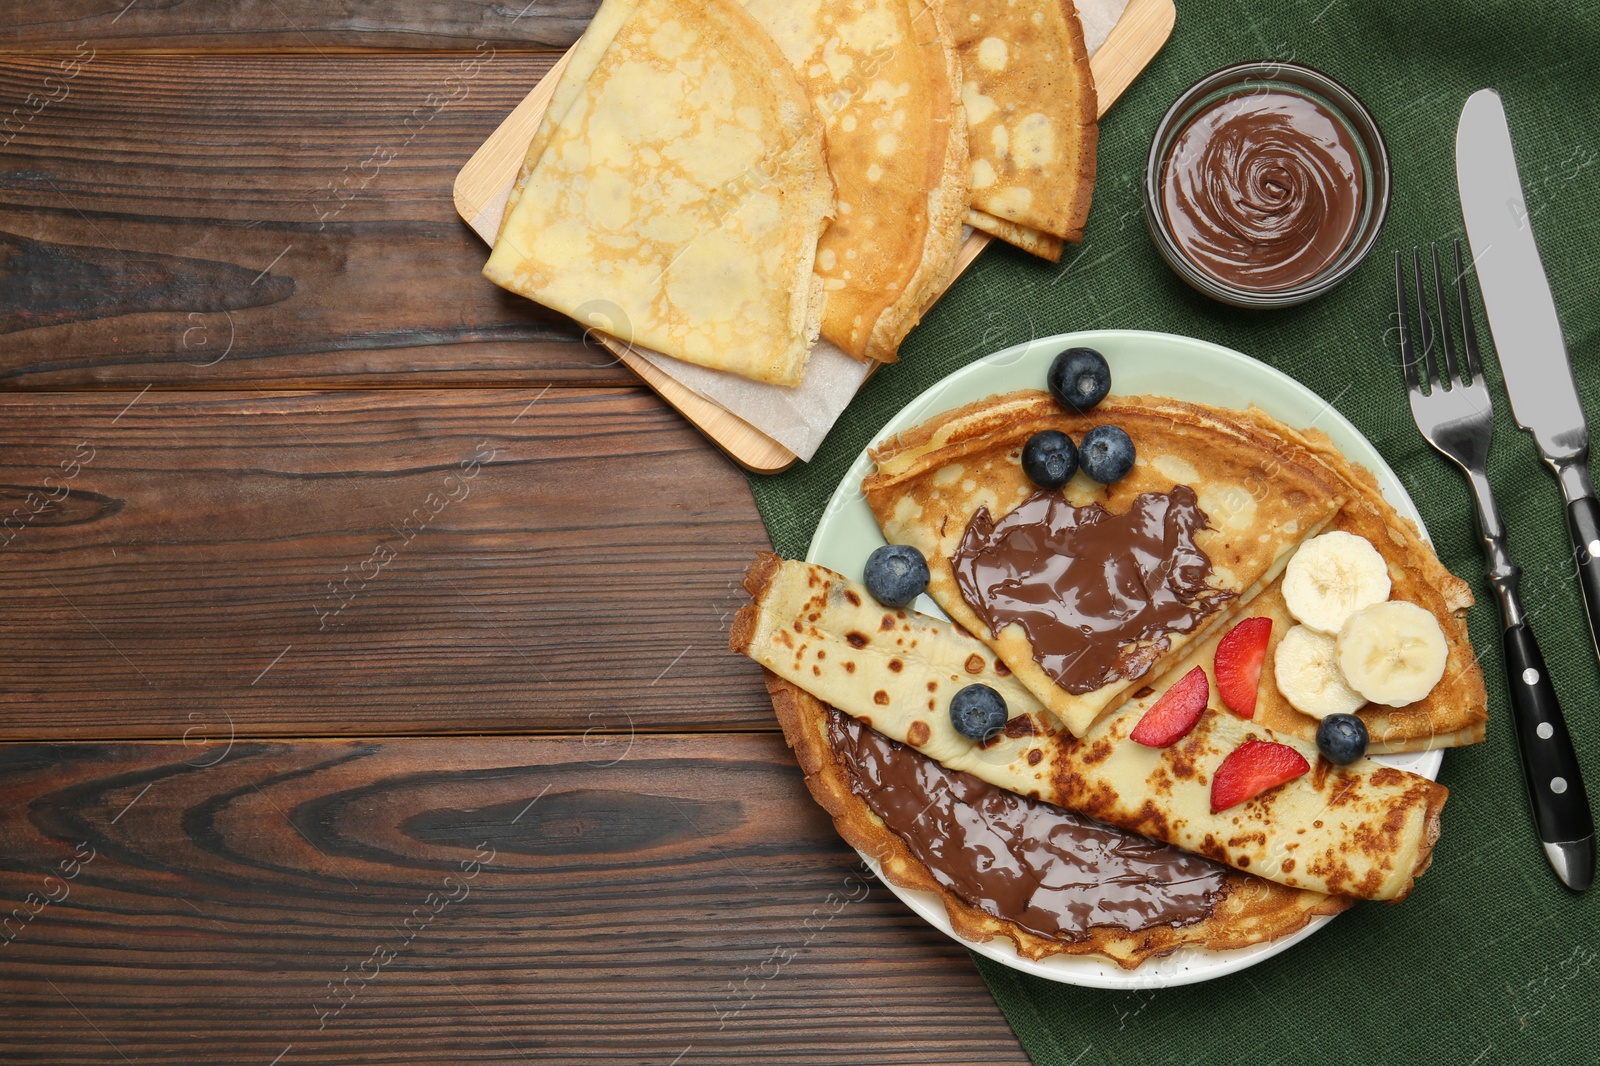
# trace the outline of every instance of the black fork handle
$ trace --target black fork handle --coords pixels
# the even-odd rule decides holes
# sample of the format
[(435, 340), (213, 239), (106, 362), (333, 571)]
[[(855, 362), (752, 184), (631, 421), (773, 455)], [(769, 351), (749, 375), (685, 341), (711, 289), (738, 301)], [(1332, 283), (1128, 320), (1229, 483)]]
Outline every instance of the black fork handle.
[(1592, 495), (1573, 500), (1568, 507), (1569, 529), (1573, 545), (1575, 566), (1581, 589), (1587, 618), (1597, 657), (1600, 657), (1600, 502)]
[[(1540, 840), (1546, 845), (1592, 841), (1595, 826), (1576, 754), (1537, 641), (1526, 622), (1519, 622), (1504, 631), (1504, 646), (1514, 722), (1530, 804)], [(1593, 880), (1592, 856), (1589, 868), (1561, 877), (1569, 886), (1582, 892)]]

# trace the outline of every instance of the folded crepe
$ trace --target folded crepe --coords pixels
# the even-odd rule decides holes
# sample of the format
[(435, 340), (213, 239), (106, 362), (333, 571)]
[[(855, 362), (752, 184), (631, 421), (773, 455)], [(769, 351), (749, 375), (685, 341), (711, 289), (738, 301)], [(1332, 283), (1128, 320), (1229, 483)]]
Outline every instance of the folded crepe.
[[(1049, 804), (1004, 791), (972, 775), (948, 768), (830, 707), (792, 683), (764, 671), (775, 712), (815, 800), (830, 814), (843, 840), (876, 859), (884, 878), (906, 888), (937, 893), (957, 934), (975, 942), (1007, 937), (1023, 957), (1038, 959), (1057, 954), (1105, 956), (1127, 970), (1187, 945), (1222, 951), (1274, 940), (1303, 928), (1314, 917), (1347, 909), (1355, 900), (1280, 885), (1083, 818)], [(946, 846), (951, 828), (966, 832), (979, 861), (953, 861)], [(876, 787), (886, 764), (901, 770), (893, 791)], [(1008, 834), (1027, 837), (1022, 847), (1000, 846)]]
[(1064, 250), (1064, 244), (1061, 238), (1035, 229), (989, 215), (970, 207), (967, 213), (967, 224), (1002, 239), (1013, 245), (1051, 262), (1058, 262)]
[(836, 189), (837, 211), (818, 245), (816, 267), (826, 292), (821, 335), (860, 360), (893, 361), (903, 337), (915, 326), (923, 310), (949, 284), (961, 243), (967, 196), (967, 144), (958, 65), (952, 41), (937, 6), (921, 0), (744, 0), (747, 9), (768, 32), (788, 59), (825, 124), (826, 161)]
[[(1160, 676), (1190, 645), (1225, 630), (1229, 621), (1276, 578), (1300, 543), (1323, 529), (1343, 503), (1342, 488), (1309, 449), (1281, 435), (1279, 424), (1256, 413), (1226, 411), (1159, 397), (1110, 397), (1085, 416), (1064, 411), (1048, 394), (1030, 390), (990, 398), (947, 413), (878, 445), (872, 452), (878, 469), (863, 482), (863, 492), (888, 542), (918, 547), (931, 569), (928, 593), (953, 620), (990, 645), (1024, 685), (1074, 734), (1081, 736), (1133, 690)], [(1064, 680), (1060, 650), (1035, 644), (1025, 619), (991, 628), (963, 590), (952, 560), (968, 537), (997, 529), (1028, 500), (1038, 509), (1052, 497), (1076, 509), (1100, 505), (1107, 516), (1131, 516), (1148, 494), (1163, 494), (1171, 500), (1166, 533), (1189, 561), (1181, 568), (1143, 557), (1110, 560), (1131, 580), (1145, 583), (1203, 562), (1204, 582), (1182, 627), (1153, 627), (1139, 640), (1105, 646), (1105, 637), (1084, 629), (1080, 650), (1096, 654), (1065, 657), (1074, 669), (1111, 658), (1102, 675)], [(1138, 459), (1130, 475), (1110, 486), (1099, 485), (1080, 472), (1057, 493), (1041, 494), (1022, 471), (1019, 456), (1026, 439), (1044, 429), (1058, 429), (1079, 441), (1089, 428), (1105, 423), (1122, 427), (1135, 443)], [(1181, 493), (1198, 506), (1203, 523), (1178, 528), (1172, 517)], [(1024, 575), (1023, 598), (1043, 595), (1026, 583), (1038, 575)], [(997, 598), (1009, 591), (990, 589)]]
[(774, 384), (796, 385), (820, 325), (822, 286), (813, 271), (819, 236), (833, 208), (833, 193), (823, 157), (821, 122), (776, 44), (734, 0), (605, 0), (560, 81), (514, 188), (484, 275), (501, 286), (588, 323), (601, 320), (607, 332), (677, 358)]
[[(1390, 598), (1412, 602), (1432, 613), (1445, 634), (1449, 649), (1443, 678), (1423, 699), (1399, 708), (1370, 703), (1355, 711), (1368, 727), (1372, 754), (1413, 752), (1478, 743), (1485, 738), (1488, 693), (1468, 634), (1465, 615), (1475, 600), (1468, 584), (1446, 569), (1414, 523), (1399, 514), (1387, 500), (1370, 472), (1344, 457), (1325, 434), (1317, 430), (1296, 430), (1278, 423), (1277, 431), (1315, 458), (1338, 485), (1343, 504), (1327, 528), (1365, 537), (1385, 559), (1391, 582)], [(1265, 662), (1255, 721), (1268, 728), (1313, 742), (1319, 720), (1297, 710), (1277, 691), (1270, 648)], [(1248, 615), (1272, 617), (1274, 646), (1295, 622), (1283, 601), (1280, 578), (1246, 608)], [(1196, 656), (1210, 662), (1202, 650)], [(1258, 491), (1271, 491), (1266, 483)]]
[[(762, 554), (746, 575), (755, 602), (736, 617), (729, 645), (817, 698), (950, 768), (1295, 888), (1365, 899), (1401, 900), (1429, 863), (1447, 790), (1433, 781), (1367, 760), (1337, 769), (1319, 760), (1315, 747), (1265, 729), (1224, 709), (1216, 697), (1191, 733), (1165, 749), (1148, 748), (1127, 738), (1143, 711), (1133, 707), (1109, 716), (1081, 738), (1057, 727), (1040, 703), (977, 641), (950, 623), (911, 611), (884, 609), (860, 586), (822, 567)], [(1210, 779), (1226, 756), (1251, 738), (1295, 746), (1316, 769), (1222, 812), (1210, 811)], [(1011, 717), (1002, 733), (981, 745), (958, 734), (949, 720), (949, 699), (960, 688), (975, 681), (990, 685), (1004, 696)]]
[(1081, 26), (1072, 0), (944, 0), (943, 9), (960, 52), (970, 154), (970, 224), (1047, 258), (1060, 259), (1060, 243), (1043, 240), (1049, 236), (1072, 242), (1080, 241), (1090, 205), (1096, 162), (1098, 104)]

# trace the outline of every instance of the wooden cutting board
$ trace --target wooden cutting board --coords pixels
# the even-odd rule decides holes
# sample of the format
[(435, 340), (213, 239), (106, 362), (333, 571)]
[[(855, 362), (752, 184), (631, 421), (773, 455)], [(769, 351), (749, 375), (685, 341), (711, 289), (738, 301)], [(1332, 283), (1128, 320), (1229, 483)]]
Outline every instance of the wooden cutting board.
[[(453, 187), (457, 212), (486, 242), (493, 243), (511, 189), (529, 145), (571, 54), (569, 49), (460, 170)], [(793, 465), (797, 456), (747, 422), (677, 382), (623, 344), (597, 331), (598, 339), (734, 461), (752, 472), (775, 473)], [(1091, 59), (1101, 117), (1165, 44), (1176, 20), (1173, 0), (1131, 0), (1116, 26)], [(952, 284), (994, 237), (975, 230), (962, 247)]]

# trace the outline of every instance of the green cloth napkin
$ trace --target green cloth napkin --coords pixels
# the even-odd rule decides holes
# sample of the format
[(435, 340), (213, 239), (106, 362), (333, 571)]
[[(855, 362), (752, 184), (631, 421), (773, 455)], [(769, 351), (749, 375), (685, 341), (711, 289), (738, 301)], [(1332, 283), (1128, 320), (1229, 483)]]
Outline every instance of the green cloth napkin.
[[(750, 484), (777, 551), (803, 556), (827, 499), (849, 464), (888, 418), (929, 384), (986, 353), (1039, 336), (1082, 329), (1137, 328), (1194, 336), (1229, 346), (1285, 371), (1334, 403), (1383, 454), (1415, 498), (1446, 566), (1469, 581), (1479, 599), (1469, 622), (1489, 688), (1492, 716), (1485, 744), (1447, 753), (1440, 779), (1452, 789), (1432, 867), (1403, 905), (1362, 904), (1284, 954), (1231, 976), (1192, 986), (1128, 992), (1090, 990), (1039, 980), (974, 957), (1028, 1053), (1037, 1064), (1412, 1063), (1600, 1063), (1600, 888), (1580, 897), (1561, 887), (1545, 864), (1524, 798), (1502, 664), (1499, 621), (1477, 546), (1469, 497), (1460, 474), (1421, 440), (1410, 419), (1397, 365), (1392, 251), (1464, 235), (1454, 177), (1454, 132), (1468, 94), (1488, 85), (1503, 94), (1533, 221), (1591, 424), (1600, 431), (1600, 34), (1597, 5), (1378, 0), (1179, 0), (1177, 27), (1169, 43), (1102, 123), (1095, 201), (1084, 241), (1054, 266), (997, 243), (962, 277), (844, 414), (812, 462)], [(1386, 137), (1395, 173), (1388, 226), (1371, 258), (1335, 292), (1298, 308), (1265, 312), (1234, 311), (1188, 290), (1159, 259), (1144, 227), (1140, 191), (1153, 129), (1165, 109), (1192, 81), (1225, 64), (1267, 58), (1305, 62), (1342, 80), (1371, 108)], [(1494, 360), (1488, 362), (1497, 415), (1491, 474), (1524, 576), (1524, 595), (1594, 794), (1600, 783), (1600, 678), (1577, 587), (1563, 572), (1568, 550), (1559, 486), (1511, 418)]]

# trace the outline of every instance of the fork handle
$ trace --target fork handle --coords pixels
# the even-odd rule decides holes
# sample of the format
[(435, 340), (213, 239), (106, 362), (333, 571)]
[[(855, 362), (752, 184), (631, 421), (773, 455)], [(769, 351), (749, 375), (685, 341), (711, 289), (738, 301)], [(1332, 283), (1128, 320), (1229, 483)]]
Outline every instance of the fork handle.
[(1552, 860), (1564, 882), (1581, 892), (1593, 881), (1593, 848), (1594, 824), (1577, 757), (1536, 639), (1525, 621), (1504, 631), (1504, 649), (1516, 734), (1521, 753), (1526, 785), (1539, 836), (1549, 852), (1551, 845), (1588, 843), (1588, 869), (1564, 870)]
[(1573, 544), (1575, 565), (1578, 575), (1588, 622), (1597, 657), (1600, 657), (1600, 502), (1591, 495), (1573, 499), (1568, 506), (1569, 530)]

